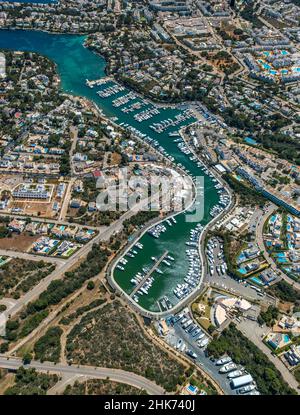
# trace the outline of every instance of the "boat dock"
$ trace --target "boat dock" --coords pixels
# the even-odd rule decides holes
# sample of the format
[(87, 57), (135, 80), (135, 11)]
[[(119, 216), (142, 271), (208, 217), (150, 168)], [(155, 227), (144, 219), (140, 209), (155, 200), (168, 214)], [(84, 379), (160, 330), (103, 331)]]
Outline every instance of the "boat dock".
[(109, 76), (94, 80), (90, 80), (86, 79), (86, 85), (92, 88), (96, 85), (96, 86), (100, 86), (108, 82), (113, 81), (113, 78)]
[(163, 260), (168, 255), (169, 251), (165, 251), (162, 256), (158, 259), (152, 267), (146, 274), (142, 280), (135, 286), (133, 290), (130, 294), (130, 297), (134, 297), (132, 296), (144, 285), (147, 280), (158, 267)]

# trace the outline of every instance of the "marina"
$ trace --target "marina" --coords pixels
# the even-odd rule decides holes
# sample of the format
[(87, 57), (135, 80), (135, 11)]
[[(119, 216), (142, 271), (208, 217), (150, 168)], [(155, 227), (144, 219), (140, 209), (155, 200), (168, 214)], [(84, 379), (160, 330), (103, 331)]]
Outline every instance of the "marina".
[[(140, 122), (134, 118), (134, 114), (156, 107), (146, 100), (139, 97), (133, 92), (115, 82), (106, 76), (104, 59), (83, 47), (85, 36), (67, 35), (53, 35), (45, 32), (31, 31), (13, 31), (1, 30), (0, 47), (16, 50), (24, 50), (38, 52), (55, 62), (61, 79), (61, 87), (68, 93), (84, 97), (91, 101), (108, 117), (133, 134), (151, 145), (165, 157), (174, 162), (194, 179), (198, 176), (203, 176), (203, 189), (197, 192), (196, 202), (193, 209), (176, 215), (175, 222), (169, 218), (172, 227), (165, 220), (162, 225), (167, 229), (156, 238), (146, 232), (138, 242), (143, 245), (143, 249), (133, 248), (139, 254), (130, 251), (131, 256), (126, 256), (127, 263), (118, 262), (113, 275), (114, 279), (121, 289), (129, 295), (132, 291), (132, 284), (131, 279), (143, 269), (150, 268), (154, 265), (151, 257), (160, 258), (166, 250), (173, 259), (164, 258), (170, 265), (162, 262), (157, 269), (163, 273), (155, 272), (152, 277), (153, 281), (147, 290), (148, 294), (138, 295), (139, 305), (147, 310), (154, 311), (169, 309), (181, 300), (174, 294), (174, 289), (179, 288), (178, 294), (192, 292), (200, 277), (200, 267), (199, 260), (196, 254), (197, 247), (192, 245), (188, 246), (186, 242), (196, 242), (190, 239), (192, 229), (194, 230), (199, 221), (193, 222), (193, 218), (197, 205), (204, 203), (201, 226), (205, 226), (211, 219), (210, 210), (219, 203), (220, 195), (217, 188), (218, 183), (213, 181), (213, 177), (197, 159), (183, 152), (184, 148), (179, 148), (175, 140), (183, 141), (178, 135), (179, 129), (196, 121), (191, 111), (159, 107), (159, 114), (152, 114), (153, 118), (146, 119)], [(134, 109), (126, 114), (121, 110), (125, 107)], [(137, 104), (136, 109), (131, 106)], [(178, 284), (185, 284), (180, 288)]]
[(168, 255), (168, 251), (165, 251), (161, 257), (157, 260), (150, 270), (146, 272), (145, 276), (142, 277), (141, 281), (137, 284), (133, 290), (130, 295), (133, 297), (139, 290), (144, 288), (144, 293), (147, 294), (148, 294), (147, 290), (147, 286), (145, 290), (144, 286), (147, 284), (148, 281), (148, 287), (149, 285), (149, 279), (152, 283), (153, 279), (154, 278), (151, 277), (154, 272), (157, 271), (158, 267), (163, 260), (164, 262), (164, 258)]

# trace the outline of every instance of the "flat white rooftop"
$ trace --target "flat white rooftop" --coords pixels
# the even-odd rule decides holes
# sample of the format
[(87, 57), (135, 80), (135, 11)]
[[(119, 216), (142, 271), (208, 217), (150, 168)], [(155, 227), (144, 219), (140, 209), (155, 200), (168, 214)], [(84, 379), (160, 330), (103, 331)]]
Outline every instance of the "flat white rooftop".
[(4, 78), (6, 75), (6, 59), (4, 54), (2, 53), (0, 53), (0, 78)]

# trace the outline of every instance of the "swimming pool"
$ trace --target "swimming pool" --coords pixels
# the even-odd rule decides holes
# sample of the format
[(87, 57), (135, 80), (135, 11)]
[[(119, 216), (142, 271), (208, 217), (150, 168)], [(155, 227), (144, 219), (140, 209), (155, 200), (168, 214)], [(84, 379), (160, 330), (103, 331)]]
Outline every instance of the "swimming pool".
[(285, 263), (289, 261), (285, 258), (277, 258), (277, 261), (280, 263)]
[(260, 278), (258, 277), (254, 277), (250, 278), (250, 280), (259, 285), (264, 285), (264, 284)]
[(250, 137), (245, 137), (244, 140), (247, 144), (256, 145), (257, 145), (257, 141)]
[(243, 253), (241, 253), (238, 258), (238, 261), (241, 262), (245, 260), (246, 258), (245, 254)]
[(197, 393), (198, 388), (197, 387), (190, 384), (187, 388), (190, 392), (195, 393), (193, 394)]
[(269, 69), (272, 67), (270, 65), (266, 63), (262, 63), (262, 65), (264, 68), (265, 69)]

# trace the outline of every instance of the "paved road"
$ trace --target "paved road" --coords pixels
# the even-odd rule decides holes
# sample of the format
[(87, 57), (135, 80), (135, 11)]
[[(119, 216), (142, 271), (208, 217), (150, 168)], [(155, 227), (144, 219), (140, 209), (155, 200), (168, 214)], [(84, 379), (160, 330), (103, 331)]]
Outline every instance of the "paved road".
[(16, 302), (10, 309), (8, 309), (1, 314), (2, 320), (0, 320), (0, 327), (2, 322), (9, 317), (7, 316), (13, 316), (20, 312), (24, 306), (38, 297), (42, 292), (46, 290), (48, 286), (52, 281), (63, 277), (64, 273), (77, 263), (81, 259), (85, 258), (88, 253), (91, 249), (94, 243), (98, 243), (101, 241), (107, 241), (114, 234), (120, 231), (123, 225), (123, 221), (129, 218), (140, 210), (144, 205), (148, 203), (148, 199), (143, 199), (130, 210), (126, 212), (116, 221), (106, 228), (74, 254), (72, 257), (59, 267), (58, 267), (31, 290), (19, 299)]
[(205, 371), (208, 375), (214, 379), (216, 383), (220, 386), (226, 395), (235, 395), (235, 391), (231, 389), (229, 380), (228, 380), (226, 375), (219, 373), (219, 367), (214, 364), (207, 356), (206, 358), (204, 351), (198, 347), (192, 339), (184, 330), (181, 326), (179, 322), (174, 324), (175, 345), (180, 337), (191, 351), (192, 350), (197, 356), (195, 363), (201, 367), (201, 369)]
[(83, 228), (95, 230), (101, 229), (106, 227), (98, 227), (87, 225), (82, 225), (75, 222), (71, 223), (70, 222), (56, 219), (44, 218), (27, 215), (16, 214), (4, 213), (0, 213), (0, 216), (5, 217), (9, 216), (8, 217), (20, 219), (26, 219), (31, 218), (33, 222), (48, 223), (52, 223), (57, 225), (61, 225), (76, 226), (80, 229)]
[(264, 215), (260, 217), (257, 223), (256, 232), (256, 240), (258, 244), (260, 250), (263, 251), (265, 259), (266, 259), (270, 266), (272, 270), (278, 274), (283, 279), (288, 283), (294, 287), (295, 289), (300, 290), (300, 283), (295, 282), (294, 280), (289, 277), (283, 272), (280, 269), (275, 262), (266, 249), (263, 238), (263, 228), (264, 224), (269, 216), (275, 212), (278, 208), (277, 206), (272, 204), (266, 211)]
[(3, 354), (0, 358), (0, 367), (13, 370), (17, 369), (21, 366), (28, 368), (34, 368), (38, 370), (54, 372), (64, 374), (70, 374), (88, 376), (101, 379), (105, 379), (108, 377), (112, 381), (128, 384), (137, 388), (146, 390), (151, 395), (160, 395), (165, 394), (165, 390), (160, 386), (157, 385), (153, 382), (139, 375), (119, 369), (102, 368), (87, 366), (70, 366), (61, 364), (45, 363), (41, 363), (33, 360), (29, 365), (24, 366), (21, 359), (11, 358), (8, 360)]
[(237, 324), (238, 329), (251, 341), (262, 351), (275, 366), (279, 371), (284, 379), (289, 385), (289, 386), (297, 391), (298, 387), (298, 383), (292, 374), (278, 357), (274, 356), (269, 348), (263, 343), (262, 338), (267, 334), (268, 330), (266, 327), (262, 328), (259, 326), (257, 322), (248, 320), (243, 320)]
[(76, 179), (75, 177), (72, 177), (69, 182), (67, 186), (61, 208), (59, 216), (59, 221), (64, 220), (65, 220), (67, 213), (68, 209), (72, 194), (72, 188)]
[(66, 261), (60, 258), (51, 257), (38, 255), (27, 253), (23, 253), (21, 252), (8, 249), (0, 249), (0, 256), (8, 256), (13, 258), (17, 258), (36, 261), (42, 261), (57, 264), (57, 265), (62, 266)]

